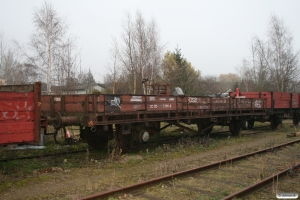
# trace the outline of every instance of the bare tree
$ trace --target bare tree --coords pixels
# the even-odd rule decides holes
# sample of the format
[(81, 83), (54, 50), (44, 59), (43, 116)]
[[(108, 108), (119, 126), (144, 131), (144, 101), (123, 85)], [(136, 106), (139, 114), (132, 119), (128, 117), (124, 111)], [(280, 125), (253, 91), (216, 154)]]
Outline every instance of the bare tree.
[[(147, 53), (148, 57), (148, 61), (146, 67), (147, 69), (145, 70), (147, 75), (148, 75), (148, 81), (149, 85), (150, 85), (156, 81), (158, 81), (162, 75), (161, 69), (162, 57), (162, 51), (164, 47), (160, 45), (160, 41), (159, 32), (155, 21), (153, 19), (148, 25), (147, 36), (149, 43), (148, 51)], [(150, 94), (150, 87), (146, 92), (146, 94)]]
[(271, 78), (275, 81), (277, 91), (286, 91), (290, 90), (293, 82), (298, 81), (300, 72), (299, 71), (299, 66), (298, 61), (299, 51), (295, 52), (293, 50), (293, 38), (282, 20), (275, 16), (272, 16), (271, 19), (268, 31), (269, 43), (271, 54), (268, 60), (268, 70), (269, 68)]
[(254, 82), (253, 78), (252, 69), (250, 66), (249, 62), (245, 59), (244, 58), (242, 65), (242, 66), (236, 68), (236, 69), (238, 72), (241, 79), (242, 85), (241, 84), (240, 89), (247, 92), (252, 91), (254, 91)]
[(63, 41), (67, 31), (68, 27), (62, 18), (61, 19), (56, 11), (50, 3), (45, 2), (41, 8), (36, 8), (33, 15), (33, 21), (35, 28), (35, 32), (31, 36), (30, 45), (30, 49), (32, 54), (27, 53), (27, 52), (17, 41), (16, 44), (21, 51), (23, 55), (28, 59), (28, 62), (38, 67), (41, 75), (40, 79), (46, 79), (47, 87), (47, 93), (49, 94), (51, 91), (51, 87), (54, 82), (53, 77), (55, 77), (55, 67), (58, 67), (59, 60), (61, 59), (61, 49), (63, 46)]
[(0, 33), (0, 70), (3, 68), (4, 58), (5, 53), (7, 44), (6, 43), (4, 39), (4, 34), (2, 33)]
[(113, 63), (109, 63), (108, 66), (109, 73), (105, 75), (105, 81), (107, 84), (111, 84), (112, 88), (112, 90), (111, 92), (107, 91), (106, 92), (114, 94), (116, 93), (116, 89), (119, 83), (120, 72), (119, 61), (119, 49), (118, 44), (116, 39), (114, 37), (113, 42), (113, 46), (111, 50), (110, 49), (110, 54), (111, 62)]
[(242, 90), (249, 91), (264, 91), (271, 90), (271, 82), (269, 78), (269, 72), (267, 67), (267, 63), (270, 56), (270, 52), (269, 49), (268, 44), (264, 42), (257, 37), (253, 37), (250, 50), (251, 52), (249, 59), (244, 59), (242, 65), (238, 68), (237, 69), (242, 80), (243, 86)]
[(21, 63), (15, 50), (10, 47), (8, 42), (5, 40), (4, 35), (2, 32), (0, 35), (0, 78), (4, 80), (5, 80), (6, 84), (23, 84), (31, 82), (37, 74), (36, 69), (36, 67), (27, 63)]
[(76, 73), (78, 70), (80, 64), (79, 59), (79, 55), (80, 51), (77, 52), (75, 51), (76, 47), (76, 40), (74, 39), (68, 38), (67, 40), (63, 42), (63, 43), (59, 49), (59, 59), (56, 59), (56, 63), (53, 65), (55, 66), (54, 71), (54, 75), (55, 83), (58, 85), (62, 86), (63, 92), (69, 94), (73, 93), (75, 87), (78, 86), (79, 82), (76, 77)]
[(242, 66), (237, 70), (239, 71), (247, 90), (258, 91), (266, 91), (270, 90), (285, 91), (295, 91), (296, 85), (299, 85), (299, 65), (298, 63), (299, 51), (295, 53), (293, 50), (293, 38), (284, 23), (275, 16), (272, 16), (270, 22), (268, 32), (268, 40), (265, 42), (257, 37), (252, 38), (251, 51), (251, 55), (250, 59), (244, 59)]
[(161, 58), (161, 50), (162, 48), (159, 43), (159, 37), (157, 28), (156, 24), (153, 19), (150, 23), (146, 23), (140, 12), (137, 12), (135, 21), (133, 21), (129, 13), (126, 13), (126, 18), (123, 24), (124, 30), (122, 34), (122, 40), (121, 45), (118, 45), (118, 58), (122, 67), (130, 88), (131, 93), (135, 94), (140, 93), (147, 94), (147, 89), (145, 84), (146, 80), (151, 84), (157, 80), (159, 75)]
[(271, 53), (269, 47), (269, 45), (256, 37), (253, 39), (252, 48), (252, 59), (253, 71), (251, 74), (251, 76), (255, 82), (255, 86), (254, 90), (257, 91), (261, 91), (272, 90), (272, 82), (270, 79), (270, 74), (268, 68), (268, 61), (270, 57)]
[(35, 63), (38, 62), (42, 70), (46, 73), (47, 91), (48, 95), (51, 91), (51, 87), (53, 83), (53, 79), (54, 63), (59, 59), (59, 52), (63, 38), (66, 32), (67, 27), (63, 20), (59, 17), (55, 9), (49, 4), (46, 1), (44, 5), (41, 9), (36, 9), (34, 13), (34, 24), (36, 28), (36, 33), (31, 36), (31, 46), (36, 55), (33, 58)]
[(136, 51), (134, 43), (134, 29), (131, 17), (129, 13), (126, 13), (126, 19), (123, 23), (124, 32), (122, 33), (122, 37), (123, 45), (119, 51), (120, 52), (119, 57), (122, 64), (124, 68), (128, 71), (128, 75), (131, 77), (132, 83), (130, 83), (130, 85), (132, 84), (133, 86), (132, 90), (133, 94), (136, 94), (137, 86), (137, 60)]
[(201, 95), (213, 94), (222, 92), (219, 87), (218, 77), (213, 75), (208, 75), (201, 77), (200, 86), (201, 84)]

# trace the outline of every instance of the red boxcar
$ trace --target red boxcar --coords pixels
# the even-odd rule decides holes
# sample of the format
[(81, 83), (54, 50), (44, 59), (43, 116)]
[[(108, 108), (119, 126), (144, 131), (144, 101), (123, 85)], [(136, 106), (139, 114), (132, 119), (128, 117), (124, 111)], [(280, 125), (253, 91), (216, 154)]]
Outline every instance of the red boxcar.
[(40, 140), (41, 120), (40, 108), (41, 96), (41, 83), (34, 83), (36, 84), (24, 85), (7, 85), (0, 86), (0, 145), (15, 144), (21, 143), (30, 144), (38, 144)]

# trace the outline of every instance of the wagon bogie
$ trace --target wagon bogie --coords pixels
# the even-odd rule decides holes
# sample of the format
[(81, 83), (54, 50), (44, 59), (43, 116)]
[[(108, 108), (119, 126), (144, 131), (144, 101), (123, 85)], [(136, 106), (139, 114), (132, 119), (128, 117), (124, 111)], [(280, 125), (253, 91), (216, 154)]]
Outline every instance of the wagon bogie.
[(96, 126), (86, 127), (80, 131), (80, 138), (86, 142), (88, 143), (88, 145), (95, 149), (99, 149), (108, 148), (112, 145), (113, 142), (110, 141), (115, 140), (116, 136), (115, 137), (115, 132), (113, 129), (113, 125), (108, 125), (107, 127), (103, 126)]
[(239, 136), (240, 132), (242, 128), (242, 125), (243, 121), (239, 119), (234, 119), (230, 121), (229, 127), (230, 131), (233, 136)]

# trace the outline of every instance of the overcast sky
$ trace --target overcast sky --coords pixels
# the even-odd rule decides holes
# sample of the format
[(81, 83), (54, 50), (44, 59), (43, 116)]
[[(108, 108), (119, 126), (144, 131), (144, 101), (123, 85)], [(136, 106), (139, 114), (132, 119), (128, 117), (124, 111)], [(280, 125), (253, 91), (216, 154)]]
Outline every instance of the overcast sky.
[[(155, 20), (160, 30), (161, 44), (166, 44), (165, 50), (173, 51), (178, 45), (183, 55), (195, 68), (200, 70), (203, 75), (215, 75), (231, 73), (236, 73), (236, 67), (241, 65), (243, 58), (247, 58), (250, 54), (250, 43), (253, 36), (265, 38), (268, 25), (272, 14), (274, 14), (284, 21), (294, 38), (294, 50), (300, 50), (300, 1), (295, 0), (186, 0), (79, 0), (48, 0), (57, 11), (60, 17), (65, 18), (69, 25), (69, 33), (78, 38), (78, 49), (81, 49), (82, 67), (91, 69), (97, 81), (102, 82), (109, 62), (109, 50), (112, 46), (112, 37), (120, 38), (122, 30), (122, 20), (125, 12), (130, 12), (133, 17), (139, 9), (146, 21)], [(24, 45), (28, 44), (30, 34), (35, 31), (32, 22), (34, 9), (42, 6), (44, 1), (38, 0), (0, 0), (0, 31), (4, 33), (6, 40), (16, 40)]]

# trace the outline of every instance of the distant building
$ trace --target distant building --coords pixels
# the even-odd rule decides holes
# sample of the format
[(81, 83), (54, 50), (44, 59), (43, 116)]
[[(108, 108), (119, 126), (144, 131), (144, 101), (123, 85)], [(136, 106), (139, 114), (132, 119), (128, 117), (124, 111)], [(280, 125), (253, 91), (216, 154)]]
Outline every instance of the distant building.
[(55, 94), (90, 94), (99, 92), (99, 93), (103, 92), (103, 91), (105, 88), (104, 84), (94, 83), (95, 84), (84, 85), (66, 86), (52, 86), (51, 89), (52, 93)]
[(5, 79), (1, 79), (0, 77), (0, 85), (6, 85), (6, 80)]

